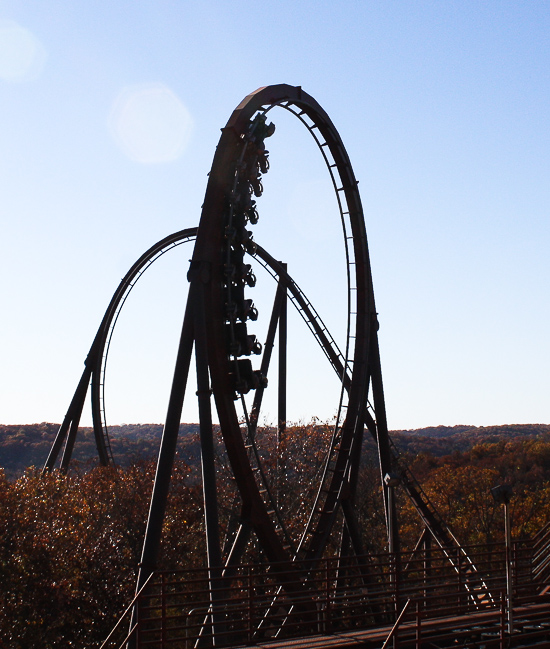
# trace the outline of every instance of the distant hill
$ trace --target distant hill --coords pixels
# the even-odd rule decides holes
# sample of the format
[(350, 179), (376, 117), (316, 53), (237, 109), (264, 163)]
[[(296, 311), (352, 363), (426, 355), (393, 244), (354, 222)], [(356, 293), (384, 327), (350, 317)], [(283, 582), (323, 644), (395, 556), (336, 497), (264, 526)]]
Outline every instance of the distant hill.
[[(19, 475), (29, 466), (42, 467), (45, 463), (59, 428), (59, 424), (42, 423), (26, 425), (0, 425), (0, 465), (10, 478)], [(163, 426), (159, 424), (131, 424), (109, 427), (109, 436), (113, 454), (119, 464), (128, 464), (137, 459), (148, 459), (157, 455), (162, 434)], [(73, 459), (83, 463), (95, 461), (97, 457), (95, 438), (91, 427), (80, 427), (74, 449)], [(184, 440), (194, 433), (198, 432), (198, 424), (180, 424), (180, 439)], [(196, 448), (197, 461), (199, 456)]]
[(540, 437), (550, 442), (550, 425), (544, 424), (513, 424), (507, 425), (480, 427), (461, 425), (451, 427), (445, 426), (430, 427), (412, 430), (397, 430), (390, 433), (393, 440), (400, 450), (413, 453), (423, 452), (440, 457), (457, 452), (465, 452), (477, 444), (482, 443), (493, 443), (504, 440), (525, 439)]
[(550, 432), (550, 425), (544, 424), (515, 424), (511, 425), (505, 425), (482, 427), (477, 427), (469, 425), (441, 426), (416, 429), (398, 430), (392, 431), (392, 433), (400, 433), (425, 437), (441, 438), (461, 435), (482, 437), (485, 438), (492, 435), (497, 436), (499, 439), (526, 436), (531, 437)]
[[(464, 425), (430, 427), (412, 430), (397, 430), (391, 432), (392, 439), (400, 452), (415, 455), (422, 453), (440, 457), (468, 450), (477, 444), (516, 439), (540, 438), (550, 441), (550, 424), (518, 424), (510, 425), (479, 427)], [(0, 425), (0, 465), (10, 478), (19, 475), (29, 466), (41, 467), (45, 463), (60, 424), (41, 423), (28, 425)], [(108, 427), (113, 454), (118, 464), (128, 464), (137, 459), (148, 459), (157, 455), (163, 428), (161, 424), (129, 424)], [(83, 463), (96, 461), (97, 455), (95, 440), (92, 428), (83, 426), (79, 431), (72, 458)], [(186, 462), (196, 466), (199, 462), (199, 449), (197, 440), (198, 424), (180, 424), (180, 450), (184, 451)]]

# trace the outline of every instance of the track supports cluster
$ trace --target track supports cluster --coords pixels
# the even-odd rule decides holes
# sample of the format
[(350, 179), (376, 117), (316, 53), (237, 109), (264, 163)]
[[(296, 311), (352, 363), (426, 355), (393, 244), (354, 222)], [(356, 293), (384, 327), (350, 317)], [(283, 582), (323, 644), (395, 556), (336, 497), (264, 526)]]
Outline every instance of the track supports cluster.
[[(91, 378), (94, 427), (101, 464), (112, 460), (101, 400), (110, 338), (122, 305), (136, 280), (154, 260), (179, 243), (196, 238), (188, 277), (190, 285), (157, 467), (137, 587), (138, 592), (157, 566), (163, 522), (188, 379), (194, 351), (200, 423), (202, 472), (209, 575), (212, 597), (209, 623), (215, 635), (222, 633), (215, 606), (221, 580), (231, 578), (233, 568), (242, 558), (253, 532), (281, 590), (307, 617), (312, 615), (311, 574), (333, 540), (332, 549), (344, 561), (362, 554), (361, 530), (356, 515), (355, 499), (365, 427), (378, 446), (382, 490), (391, 552), (397, 556), (399, 549), (394, 500), (385, 476), (397, 474), (435, 540), (443, 549), (457, 544), (411, 475), (400, 464), (388, 437), (377, 334), (378, 328), (365, 226), (358, 188), (346, 150), (332, 122), (317, 102), (298, 87), (280, 85), (262, 88), (242, 100), (223, 130), (210, 173), (199, 227), (176, 233), (156, 244), (134, 264), (113, 296), (88, 356), (85, 370), (44, 469), (51, 470), (64, 443), (62, 470), (68, 466), (88, 385)], [(249, 228), (259, 222), (256, 200), (263, 194), (263, 178), (270, 167), (265, 142), (276, 130), (267, 118), (273, 108), (283, 108), (299, 119), (313, 136), (327, 165), (337, 198), (346, 254), (348, 307), (346, 339), (341, 352), (319, 316), (287, 271), (286, 264), (280, 263), (256, 243)], [(279, 498), (274, 497), (254, 441), (277, 328), (279, 332), (278, 434), (284, 433), (286, 417), (286, 384), (287, 296), (304, 319), (340, 380), (338, 415), (326, 452), (315, 498), (309, 504), (303, 530), (291, 540)], [(221, 550), (218, 502), (224, 496), (217, 491), (212, 408), (216, 410), (227, 457), (239, 494), (237, 530)], [(265, 347), (248, 328), (258, 319), (258, 310), (247, 293), (258, 282), (252, 266), (257, 261), (278, 281)], [(285, 612), (275, 596), (271, 610), (284, 620)], [(252, 367), (253, 356), (262, 356), (259, 370)], [(470, 561), (468, 583), (473, 584), (475, 569)], [(252, 407), (247, 406), (245, 396), (254, 391)], [(368, 583), (368, 573), (361, 576)]]

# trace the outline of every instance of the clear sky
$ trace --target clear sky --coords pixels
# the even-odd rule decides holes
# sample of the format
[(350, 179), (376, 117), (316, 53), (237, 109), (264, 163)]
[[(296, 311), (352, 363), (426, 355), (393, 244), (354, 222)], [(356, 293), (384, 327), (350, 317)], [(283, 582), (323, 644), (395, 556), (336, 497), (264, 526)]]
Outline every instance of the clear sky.
[[(550, 258), (550, 2), (493, 0), (273, 1), (62, 0), (26, 2), (0, 1), (0, 218), (2, 224), (0, 354), (0, 424), (62, 420), (104, 310), (121, 277), (144, 250), (168, 233), (197, 224), (211, 161), (220, 132), (234, 107), (253, 89), (275, 83), (299, 84), (325, 108), (342, 136), (361, 186), (381, 329), (380, 344), (389, 424), (392, 429), (461, 424), (550, 423), (549, 320)], [(283, 261), (338, 337), (342, 330), (342, 243), (328, 177), (309, 136), (286, 116), (272, 113), (278, 129), (269, 143), (272, 169), (266, 177), (255, 238)], [(192, 248), (183, 246), (155, 264), (132, 293), (115, 332), (107, 376), (107, 415), (109, 423), (163, 422), (187, 287), (185, 275)], [(298, 324), (292, 321), (291, 418), (332, 417), (337, 400), (332, 377)], [(259, 328), (265, 325), (270, 306), (262, 306), (263, 277), (254, 296), (260, 306)], [(183, 421), (196, 420), (191, 404), (184, 412)]]

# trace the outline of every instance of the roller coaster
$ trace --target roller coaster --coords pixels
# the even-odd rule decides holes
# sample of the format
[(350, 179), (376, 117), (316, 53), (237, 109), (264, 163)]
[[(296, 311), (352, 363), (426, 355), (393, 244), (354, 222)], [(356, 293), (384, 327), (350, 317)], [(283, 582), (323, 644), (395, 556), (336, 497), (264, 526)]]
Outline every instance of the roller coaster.
[[(417, 511), (424, 529), (416, 549), (427, 553), (433, 543), (469, 609), (479, 614), (500, 607), (500, 596), (470, 552), (460, 545), (398, 453), (388, 434), (378, 340), (378, 324), (364, 218), (357, 182), (342, 140), (324, 109), (299, 87), (277, 85), (258, 89), (239, 104), (224, 127), (214, 157), (198, 227), (181, 230), (157, 242), (136, 261), (115, 291), (86, 358), (84, 370), (43, 470), (68, 470), (90, 385), (93, 425), (99, 461), (103, 466), (114, 462), (106, 420), (104, 390), (108, 353), (119, 314), (137, 281), (157, 259), (185, 242), (194, 244), (188, 275), (189, 290), (157, 466), (134, 601), (130, 609), (130, 630), (124, 641), (139, 647), (140, 620), (136, 603), (156, 579), (162, 529), (183, 408), (193, 356), (196, 366), (207, 557), (205, 579), (207, 602), (199, 611), (196, 631), (179, 644), (160, 638), (154, 646), (231, 646), (284, 637), (288, 628), (298, 629), (295, 635), (319, 634), (319, 571), (324, 571), (326, 592), (343, 593), (358, 587), (367, 603), (363, 627), (378, 626), (404, 613), (404, 596), (399, 594), (402, 567), (394, 491), (400, 484)], [(260, 218), (258, 201), (270, 163), (265, 141), (276, 133), (272, 117), (281, 109), (293, 115), (313, 137), (330, 175), (338, 207), (345, 257), (347, 307), (345, 340), (340, 348), (315, 308), (285, 266), (254, 240), (252, 229)], [(284, 437), (287, 417), (287, 308), (289, 300), (304, 321), (338, 380), (337, 411), (313, 501), (307, 504), (306, 522), (298, 535), (289, 532), (288, 514), (274, 491), (256, 443), (265, 390), (277, 393), (277, 435)], [(381, 492), (387, 531), (388, 564), (386, 590), (393, 595), (384, 605), (375, 597), (378, 570), (367, 560), (357, 513), (356, 493), (365, 431), (373, 437), (378, 453)], [(245, 640), (229, 633), (227, 593), (242, 581), (242, 559), (252, 536), (261, 548), (264, 596), (261, 614), (249, 626)], [(222, 495), (217, 488), (213, 431), (213, 407), (239, 496), (236, 528), (221, 546), (218, 508)], [(251, 296), (258, 280), (253, 270), (258, 264), (277, 283), (264, 346), (253, 333), (258, 311)], [(273, 372), (272, 351), (278, 334), (277, 369)]]

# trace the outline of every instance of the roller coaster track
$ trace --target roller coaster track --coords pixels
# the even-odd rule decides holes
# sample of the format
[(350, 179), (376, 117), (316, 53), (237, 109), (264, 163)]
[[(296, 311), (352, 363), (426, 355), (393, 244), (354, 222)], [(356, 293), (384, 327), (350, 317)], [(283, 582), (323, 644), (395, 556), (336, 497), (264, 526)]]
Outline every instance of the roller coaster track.
[[(80, 382), (44, 468), (50, 471), (65, 441), (61, 468), (68, 467), (88, 385), (91, 379), (94, 429), (101, 464), (112, 462), (104, 402), (105, 367), (113, 330), (121, 309), (136, 281), (154, 260), (179, 243), (197, 236), (188, 276), (190, 286), (158, 463), (137, 587), (138, 591), (156, 566), (165, 507), (193, 349), (196, 361), (208, 559), (214, 581), (243, 548), (243, 525), (254, 531), (268, 563), (275, 566), (285, 562), (294, 567), (280, 574), (280, 585), (288, 595), (308, 593), (307, 575), (299, 566), (321, 558), (340, 514), (356, 554), (362, 551), (353, 509), (364, 430), (366, 425), (377, 445), (382, 478), (397, 471), (422, 519), (441, 547), (456, 548), (457, 543), (391, 445), (387, 427), (377, 335), (378, 326), (365, 225), (357, 183), (342, 140), (324, 109), (299, 87), (281, 85), (262, 88), (245, 98), (232, 114), (221, 135), (210, 172), (199, 227), (169, 236), (148, 250), (123, 278), (106, 312), (88, 356)], [(252, 232), (245, 228), (258, 222), (255, 197), (262, 196), (262, 177), (269, 169), (264, 140), (272, 135), (275, 127), (266, 120), (274, 109), (283, 109), (295, 115), (314, 138), (330, 174), (338, 204), (346, 261), (347, 291), (347, 321), (344, 351), (340, 351), (313, 306), (281, 265), (253, 241)], [(340, 380), (338, 412), (316, 496), (297, 546), (290, 543), (281, 512), (271, 493), (255, 445), (255, 432), (270, 363), (270, 353), (277, 326), (282, 326), (287, 293), (316, 338)], [(216, 484), (212, 434), (212, 400), (216, 409), (225, 448), (241, 500), (241, 527), (228, 555), (223, 560), (219, 545)], [(264, 351), (249, 329), (257, 318), (257, 311), (245, 294), (257, 282), (245, 255), (255, 255), (279, 283)], [(387, 482), (381, 480), (388, 533), (397, 529), (394, 505)], [(254, 370), (249, 357), (262, 354), (260, 370)], [(255, 395), (251, 408), (247, 401), (247, 393)], [(399, 551), (397, 537), (391, 539), (395, 552)], [(475, 567), (470, 563), (470, 580), (475, 576)]]
[(44, 466), (44, 471), (51, 471), (54, 467), (60, 452), (65, 444), (60, 468), (66, 472), (70, 462), (80, 419), (89, 384), (91, 380), (91, 394), (93, 425), (99, 460), (103, 466), (113, 462), (113, 458), (106, 420), (104, 398), (104, 384), (107, 358), (114, 329), (121, 311), (130, 293), (141, 276), (154, 262), (171, 249), (196, 237), (197, 227), (179, 231), (164, 238), (145, 251), (123, 277), (113, 295), (103, 317), (86, 358), (84, 371)]
[[(89, 353), (87, 363), (93, 358), (91, 378), (92, 384), (92, 411), (94, 418), (94, 428), (97, 446), (104, 451), (99, 456), (105, 464), (113, 461), (105, 410), (104, 388), (108, 355), (113, 334), (120, 313), (130, 293), (145, 271), (166, 253), (185, 243), (195, 240), (197, 228), (188, 228), (167, 236), (148, 249), (135, 263), (126, 274), (117, 288), (103, 318)], [(274, 259), (265, 249), (258, 245), (255, 258), (274, 279), (285, 287), (294, 306), (308, 327), (339, 378), (343, 380), (346, 391), (350, 384), (349, 372), (344, 372), (345, 358), (318, 313), (297, 283), (287, 272), (281, 263)], [(399, 452), (390, 438), (393, 459), (403, 487), (427, 528), (442, 549), (454, 550), (461, 547), (412, 473), (400, 458)], [(267, 501), (272, 510), (276, 512), (274, 498), (262, 468), (257, 448), (252, 438), (251, 445), (254, 455), (253, 461), (261, 477)], [(367, 409), (364, 421), (374, 438), (377, 430), (373, 425), (372, 416)], [(462, 563), (464, 571), (469, 566), (471, 570), (476, 571), (465, 552)], [(456, 564), (455, 553), (448, 556)], [(284, 529), (283, 521), (279, 521), (279, 528)]]
[[(401, 457), (399, 451), (389, 435), (394, 470), (398, 473), (403, 487), (424, 524), (456, 570), (464, 575), (464, 583), (471, 593), (475, 604), (483, 605), (485, 600), (493, 598), (473, 562), (447, 525), (415, 477)], [(259, 261), (275, 280), (283, 283), (289, 292), (291, 300), (326, 356), (337, 375), (342, 381), (347, 390), (350, 384), (349, 374), (344, 369), (345, 365), (343, 356), (334, 339), (307, 297), (294, 280), (288, 274), (284, 267), (258, 245), (257, 257)], [(376, 442), (376, 426), (368, 406), (365, 410), (365, 425)], [(461, 558), (457, 559), (456, 550), (460, 553)]]

